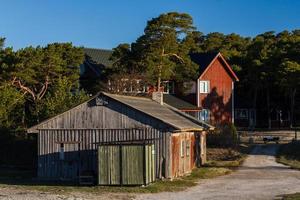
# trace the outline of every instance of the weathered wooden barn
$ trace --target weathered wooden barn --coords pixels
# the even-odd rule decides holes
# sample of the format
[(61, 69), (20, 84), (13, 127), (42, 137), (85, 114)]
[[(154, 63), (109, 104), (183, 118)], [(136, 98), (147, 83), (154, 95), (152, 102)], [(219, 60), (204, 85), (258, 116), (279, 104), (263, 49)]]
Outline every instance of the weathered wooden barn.
[(188, 173), (197, 165), (206, 161), (206, 134), (213, 129), (213, 127), (186, 114), (168, 105), (159, 103), (149, 98), (124, 96), (104, 93), (100, 93), (89, 100), (63, 113), (38, 124), (28, 129), (28, 133), (34, 133), (38, 134), (38, 177), (42, 179), (55, 180), (71, 180), (76, 181), (82, 174), (91, 173), (97, 177), (98, 166), (97, 151), (99, 144), (107, 142), (134, 142), (139, 141), (152, 140), (155, 147), (155, 172), (156, 178), (171, 178)]

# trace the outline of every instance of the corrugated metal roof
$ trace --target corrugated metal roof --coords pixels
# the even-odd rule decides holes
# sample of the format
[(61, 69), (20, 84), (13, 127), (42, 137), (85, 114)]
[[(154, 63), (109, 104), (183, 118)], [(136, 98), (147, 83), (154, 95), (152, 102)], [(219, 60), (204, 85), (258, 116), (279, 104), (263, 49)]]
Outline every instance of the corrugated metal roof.
[(103, 94), (124, 104), (142, 112), (155, 118), (160, 120), (165, 123), (170, 125), (175, 128), (182, 131), (194, 130), (198, 130), (213, 129), (214, 127), (207, 124), (199, 121), (188, 116), (184, 113), (170, 106), (166, 105), (162, 105), (148, 98), (140, 97), (135, 97), (120, 95), (104, 93)]

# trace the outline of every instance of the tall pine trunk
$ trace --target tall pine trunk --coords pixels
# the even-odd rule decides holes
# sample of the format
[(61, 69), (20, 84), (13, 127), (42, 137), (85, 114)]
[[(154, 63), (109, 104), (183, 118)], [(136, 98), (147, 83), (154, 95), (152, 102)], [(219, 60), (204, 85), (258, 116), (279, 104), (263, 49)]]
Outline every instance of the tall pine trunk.
[(291, 100), (290, 98), (291, 103), (290, 105), (291, 107), (290, 106), (291, 112), (290, 127), (291, 129), (293, 126), (294, 118), (294, 114), (295, 100), (296, 93), (297, 89), (296, 88), (294, 89), (293, 90), (290, 96)]
[[(253, 98), (252, 107), (254, 111), (255, 112), (256, 112), (257, 100), (257, 96), (258, 90), (257, 86), (255, 86), (254, 91)], [(250, 112), (249, 114), (249, 122), (250, 120)], [(251, 124), (251, 128), (255, 128), (256, 127), (252, 127), (253, 125), (252, 126)]]
[(157, 83), (157, 92), (160, 92), (161, 82), (161, 67), (159, 67), (159, 71)]
[(266, 90), (267, 94), (266, 92), (267, 102), (267, 106), (268, 120), (268, 128), (271, 129), (271, 119), (270, 104), (270, 91), (268, 86), (267, 88), (267, 92)]

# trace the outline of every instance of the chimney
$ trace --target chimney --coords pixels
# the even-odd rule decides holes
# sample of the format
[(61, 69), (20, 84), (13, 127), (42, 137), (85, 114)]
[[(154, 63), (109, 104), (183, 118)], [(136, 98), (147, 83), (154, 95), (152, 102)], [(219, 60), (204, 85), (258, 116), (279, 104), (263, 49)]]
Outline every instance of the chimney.
[(157, 102), (162, 105), (163, 105), (163, 92), (153, 92), (152, 95), (152, 100), (156, 101)]

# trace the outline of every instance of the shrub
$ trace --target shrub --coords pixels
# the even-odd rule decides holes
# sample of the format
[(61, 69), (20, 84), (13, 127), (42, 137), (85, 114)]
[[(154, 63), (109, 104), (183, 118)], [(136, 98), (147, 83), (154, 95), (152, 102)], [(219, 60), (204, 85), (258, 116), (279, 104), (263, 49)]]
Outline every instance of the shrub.
[(226, 123), (219, 125), (214, 133), (207, 136), (207, 142), (208, 146), (219, 147), (235, 147), (238, 143), (238, 136), (236, 128), (233, 123)]

